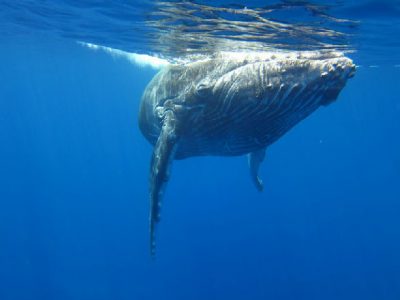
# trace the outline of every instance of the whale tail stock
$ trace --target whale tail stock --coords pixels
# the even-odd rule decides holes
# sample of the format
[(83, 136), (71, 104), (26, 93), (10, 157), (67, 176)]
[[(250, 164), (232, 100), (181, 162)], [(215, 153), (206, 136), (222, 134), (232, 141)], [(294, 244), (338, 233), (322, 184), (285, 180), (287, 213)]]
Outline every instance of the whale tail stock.
[(154, 257), (156, 244), (155, 237), (156, 226), (160, 219), (160, 213), (162, 197), (162, 194), (166, 184), (169, 179), (170, 166), (173, 159), (178, 139), (176, 132), (176, 124), (177, 122), (173, 111), (167, 110), (164, 114), (163, 123), (160, 134), (154, 148), (151, 161), (150, 178), (150, 247), (151, 256)]

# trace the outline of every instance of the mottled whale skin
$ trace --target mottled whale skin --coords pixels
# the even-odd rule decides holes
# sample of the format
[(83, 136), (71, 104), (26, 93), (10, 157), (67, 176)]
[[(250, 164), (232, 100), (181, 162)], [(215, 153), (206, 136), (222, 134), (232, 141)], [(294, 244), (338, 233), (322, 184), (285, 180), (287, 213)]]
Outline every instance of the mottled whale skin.
[(351, 60), (340, 53), (225, 53), (216, 55), (209, 59), (181, 65), (170, 65), (159, 72), (147, 86), (142, 97), (139, 116), (139, 126), (144, 136), (154, 147), (150, 171), (150, 244), (152, 256), (155, 251), (155, 225), (159, 223), (162, 193), (169, 176), (171, 162), (176, 159), (205, 155), (234, 156), (248, 154), (250, 174), (257, 189), (262, 190), (263, 186), (258, 174), (259, 167), (264, 158), (266, 148), (277, 140), (289, 130), (319, 107), (330, 103), (335, 100), (347, 81), (355, 73), (355, 67)]

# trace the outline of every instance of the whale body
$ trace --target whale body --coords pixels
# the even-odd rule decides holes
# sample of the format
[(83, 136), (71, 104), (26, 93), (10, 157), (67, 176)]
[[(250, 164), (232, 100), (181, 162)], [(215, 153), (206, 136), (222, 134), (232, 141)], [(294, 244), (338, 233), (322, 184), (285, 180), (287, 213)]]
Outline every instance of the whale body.
[(248, 158), (251, 177), (257, 189), (261, 191), (264, 187), (258, 175), (259, 167), (264, 158), (266, 148), (277, 140), (294, 126), (321, 106), (328, 105), (336, 99), (348, 79), (354, 75), (355, 66), (351, 60), (340, 53), (329, 53), (311, 52), (309, 53), (222, 53), (205, 60), (179, 65), (170, 65), (161, 70), (146, 87), (141, 100), (139, 116), (139, 126), (142, 133), (154, 147), (150, 170), (150, 246), (152, 256), (155, 251), (155, 228), (160, 219), (160, 210), (163, 190), (168, 180), (172, 161), (193, 156), (215, 155), (222, 156), (235, 156), (248, 154)]

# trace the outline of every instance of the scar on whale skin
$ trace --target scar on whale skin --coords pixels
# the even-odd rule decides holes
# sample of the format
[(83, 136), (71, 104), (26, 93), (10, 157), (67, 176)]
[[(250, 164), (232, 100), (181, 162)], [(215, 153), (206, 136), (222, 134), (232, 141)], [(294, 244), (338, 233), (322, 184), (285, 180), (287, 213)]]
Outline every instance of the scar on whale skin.
[(142, 133), (154, 147), (150, 168), (150, 255), (155, 256), (155, 236), (156, 226), (160, 219), (162, 194), (169, 179), (172, 161), (195, 156), (236, 156), (248, 154), (248, 160), (251, 179), (258, 190), (263, 191), (263, 184), (258, 174), (259, 168), (265, 156), (266, 149), (294, 126), (321, 106), (328, 105), (336, 99), (348, 79), (355, 74), (355, 66), (351, 60), (339, 52), (272, 53), (225, 53), (217, 54), (206, 60), (180, 65), (167, 66), (158, 73), (147, 86), (142, 96), (139, 115), (139, 126)]

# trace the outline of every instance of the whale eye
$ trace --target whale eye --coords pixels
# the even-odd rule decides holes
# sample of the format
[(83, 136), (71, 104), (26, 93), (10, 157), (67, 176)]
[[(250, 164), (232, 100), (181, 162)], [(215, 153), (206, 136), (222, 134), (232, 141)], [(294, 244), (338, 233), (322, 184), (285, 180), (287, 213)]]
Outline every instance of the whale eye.
[(207, 85), (203, 83), (199, 84), (196, 88), (196, 90), (195, 92), (196, 96), (201, 97), (207, 97), (205, 96), (209, 95), (210, 89), (211, 88)]

